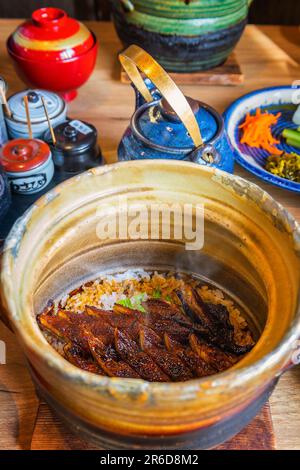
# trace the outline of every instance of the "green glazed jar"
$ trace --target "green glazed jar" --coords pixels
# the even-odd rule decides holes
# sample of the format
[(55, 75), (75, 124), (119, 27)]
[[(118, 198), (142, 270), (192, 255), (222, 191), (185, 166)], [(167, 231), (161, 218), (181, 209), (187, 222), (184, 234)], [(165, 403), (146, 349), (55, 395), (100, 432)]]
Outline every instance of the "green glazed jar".
[(249, 6), (252, 0), (111, 0), (113, 9), (113, 18), (117, 32), (122, 42), (126, 47), (132, 44), (137, 44), (156, 58), (166, 70), (178, 72), (191, 72), (212, 68), (224, 62), (237, 43), (246, 25)]

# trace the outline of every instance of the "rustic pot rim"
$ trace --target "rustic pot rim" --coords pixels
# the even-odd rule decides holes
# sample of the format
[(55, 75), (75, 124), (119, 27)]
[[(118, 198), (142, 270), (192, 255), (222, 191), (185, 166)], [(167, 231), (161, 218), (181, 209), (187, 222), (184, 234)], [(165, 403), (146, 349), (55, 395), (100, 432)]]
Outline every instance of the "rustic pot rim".
[[(185, 396), (195, 396), (201, 393), (212, 394), (222, 387), (232, 390), (244, 386), (248, 382), (272, 369), (277, 371), (272, 377), (281, 375), (289, 364), (289, 358), (292, 354), (294, 342), (300, 338), (300, 301), (298, 297), (297, 310), (288, 330), (275, 348), (260, 359), (250, 365), (216, 374), (212, 376), (185, 382), (169, 383), (151, 383), (141, 379), (128, 379), (104, 377), (84, 371), (69, 363), (52, 348), (39, 329), (37, 334), (44, 344), (42, 352), (35, 341), (35, 339), (18, 327), (17, 307), (13, 299), (4, 293), (13, 290), (12, 279), (12, 260), (24, 233), (27, 223), (34, 212), (43, 209), (52, 198), (57, 197), (62, 189), (73, 187), (78, 179), (87, 179), (92, 175), (99, 175), (115, 171), (126, 165), (129, 171), (137, 167), (155, 166), (174, 167), (183, 167), (194, 165), (195, 171), (209, 173), (215, 178), (225, 184), (232, 184), (229, 188), (238, 190), (244, 187), (248, 191), (247, 195), (253, 196), (254, 202), (258, 192), (265, 199), (272, 201), (272, 209), (277, 209), (279, 220), (283, 222), (293, 237), (295, 248), (295, 253), (300, 257), (300, 226), (282, 205), (277, 202), (265, 191), (255, 184), (235, 175), (229, 174), (218, 169), (205, 167), (182, 161), (159, 160), (120, 162), (102, 167), (98, 167), (76, 176), (62, 183), (39, 199), (38, 203), (29, 208), (21, 218), (17, 220), (6, 240), (4, 248), (1, 275), (2, 292), (9, 309), (9, 320), (27, 346), (39, 357), (63, 376), (68, 376), (70, 380), (97, 389), (108, 389), (118, 391), (126, 389), (130, 384), (130, 392), (137, 393), (147, 391), (160, 394), (160, 393), (177, 392), (180, 400)], [(270, 208), (264, 207), (263, 211), (267, 214), (272, 215)], [(29, 318), (32, 313), (27, 311), (23, 314)]]

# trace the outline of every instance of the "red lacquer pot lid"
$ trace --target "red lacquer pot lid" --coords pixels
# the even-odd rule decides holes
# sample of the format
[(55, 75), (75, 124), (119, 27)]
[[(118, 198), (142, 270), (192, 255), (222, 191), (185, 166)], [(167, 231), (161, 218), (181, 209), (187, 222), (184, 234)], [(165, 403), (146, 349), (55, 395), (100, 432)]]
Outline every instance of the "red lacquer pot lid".
[(8, 142), (1, 148), (0, 159), (0, 163), (7, 172), (24, 172), (32, 170), (40, 166), (47, 161), (50, 155), (50, 147), (44, 142), (37, 139), (15, 139)]
[(58, 8), (47, 7), (39, 9), (33, 12), (31, 19), (22, 23), (10, 37), (8, 41), (8, 46), (11, 51), (20, 57), (32, 60), (67, 60), (82, 54), (91, 49), (95, 43), (94, 37), (90, 30), (83, 24), (74, 19), (69, 17), (65, 11)]

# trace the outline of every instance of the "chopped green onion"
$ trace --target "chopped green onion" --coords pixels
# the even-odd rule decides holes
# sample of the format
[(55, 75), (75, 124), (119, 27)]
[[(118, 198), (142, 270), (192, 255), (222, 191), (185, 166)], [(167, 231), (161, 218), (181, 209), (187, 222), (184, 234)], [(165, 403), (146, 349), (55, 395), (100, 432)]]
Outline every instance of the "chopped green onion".
[(160, 297), (161, 299), (161, 293), (160, 289), (155, 289), (153, 293), (153, 298), (159, 299)]

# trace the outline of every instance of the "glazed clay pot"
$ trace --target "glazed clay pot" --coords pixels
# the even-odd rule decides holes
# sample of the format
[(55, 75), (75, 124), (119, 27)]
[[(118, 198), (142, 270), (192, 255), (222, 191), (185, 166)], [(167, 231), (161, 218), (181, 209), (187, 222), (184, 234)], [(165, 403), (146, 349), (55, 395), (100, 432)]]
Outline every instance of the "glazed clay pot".
[(126, 130), (118, 148), (118, 154), (119, 160), (154, 159), (171, 159), (184, 160), (216, 168), (233, 173), (234, 163), (234, 154), (226, 133), (222, 116), (214, 109), (208, 105), (192, 98), (184, 96), (173, 80), (158, 63), (146, 51), (133, 44), (119, 55), (121, 63), (131, 80), (136, 93), (136, 109), (131, 119), (130, 125)]
[(166, 2), (162, 0), (111, 0), (113, 7), (113, 18), (117, 32), (124, 46), (135, 44), (143, 48), (157, 59), (166, 70), (177, 72), (190, 72), (209, 69), (218, 65), (226, 59), (233, 49), (240, 38), (246, 24), (250, 0), (170, 0)]
[[(66, 181), (41, 198), (14, 226), (6, 241), (1, 272), (1, 288), (2, 310), (22, 346), (39, 392), (57, 412), (80, 436), (105, 449), (143, 448), (154, 449), (198, 449), (216, 446), (241, 430), (255, 415), (269, 396), (279, 377), (292, 362), (300, 332), (299, 292), (300, 270), (300, 230), (294, 219), (264, 191), (250, 182), (221, 171), (186, 162), (158, 160), (124, 162), (96, 168)], [(180, 383), (150, 383), (143, 380), (102, 377), (79, 369), (61, 357), (49, 344), (38, 327), (35, 316), (51, 298), (56, 299), (88, 280), (95, 279), (99, 273), (115, 272), (137, 267), (171, 269), (191, 272), (221, 287), (243, 310), (258, 341), (254, 348), (235, 366), (220, 374)], [(186, 237), (151, 239), (151, 233), (138, 240), (124, 237), (99, 238), (98, 224), (108, 222), (117, 213), (134, 217), (143, 203), (148, 210), (153, 203), (172, 204), (178, 211), (185, 204), (204, 204), (204, 247), (191, 251), (185, 249)], [(171, 226), (158, 215), (159, 228), (170, 227), (172, 235), (176, 217), (172, 218)]]
[(14, 33), (9, 36), (7, 43), (7, 49), (18, 73), (25, 82), (36, 87), (61, 93), (67, 102), (76, 97), (76, 89), (85, 83), (94, 69), (97, 53), (97, 40), (93, 33), (83, 24), (74, 19), (68, 17), (64, 11), (58, 8), (42, 8), (33, 12), (31, 20), (26, 21), (19, 26)]

